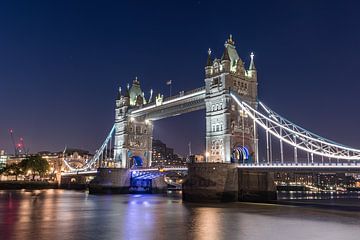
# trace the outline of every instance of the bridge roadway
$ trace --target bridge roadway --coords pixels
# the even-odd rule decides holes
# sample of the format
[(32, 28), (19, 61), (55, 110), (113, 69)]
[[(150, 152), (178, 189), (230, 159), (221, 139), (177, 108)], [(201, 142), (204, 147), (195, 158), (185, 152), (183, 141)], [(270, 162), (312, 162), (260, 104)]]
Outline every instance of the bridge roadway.
[[(238, 164), (237, 168), (248, 170), (272, 171), (281, 172), (295, 172), (293, 171), (302, 172), (360, 172), (360, 163), (354, 162), (356, 163), (316, 163), (312, 164), (302, 163), (294, 164), (296, 163), (283, 163), (285, 164), (277, 163), (269, 164), (265, 163), (255, 164), (250, 163), (248, 164)], [(158, 172), (164, 172), (162, 173), (171, 172), (187, 171), (189, 169), (185, 166), (175, 166), (173, 167), (168, 167), (160, 168), (156, 167), (144, 168), (136, 168), (130, 169), (131, 173)], [(97, 170), (90, 170), (88, 171), (65, 172), (60, 175), (64, 176), (85, 175), (96, 175)]]

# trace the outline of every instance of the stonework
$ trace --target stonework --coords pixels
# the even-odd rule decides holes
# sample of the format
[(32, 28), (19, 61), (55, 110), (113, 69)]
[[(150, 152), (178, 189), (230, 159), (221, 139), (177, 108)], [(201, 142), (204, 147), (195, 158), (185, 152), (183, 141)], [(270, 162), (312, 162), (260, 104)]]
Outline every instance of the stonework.
[(206, 112), (206, 138), (207, 162), (231, 162), (233, 153), (233, 149), (239, 146), (246, 147), (249, 151), (250, 155), (254, 161), (257, 159), (257, 132), (252, 121), (239, 108), (231, 98), (230, 91), (233, 91), (239, 94), (241, 98), (256, 109), (257, 91), (257, 75), (252, 53), (250, 66), (248, 70), (245, 70), (244, 64), (237, 52), (231, 36), (225, 43), (224, 53), (221, 59), (211, 59), (211, 52), (209, 49), (207, 65), (205, 68), (205, 82), (206, 94), (205, 98)]
[(99, 168), (97, 174), (95, 178), (89, 185), (89, 193), (93, 194), (112, 193), (129, 193), (130, 183), (130, 172), (128, 169), (118, 168)]
[(238, 201), (238, 178), (237, 169), (234, 164), (216, 163), (195, 163), (193, 164), (188, 164), (188, 176), (186, 180), (183, 185), (183, 198), (185, 201), (196, 202), (215, 202)]
[(115, 133), (114, 152), (116, 167), (129, 168), (134, 165), (134, 158), (142, 160), (142, 166), (147, 167), (151, 166), (153, 125), (150, 120), (155, 120), (205, 108), (206, 112), (206, 161), (226, 163), (244, 161), (257, 161), (258, 156), (257, 127), (232, 99), (230, 93), (234, 92), (240, 95), (241, 99), (253, 107), (257, 108), (257, 73), (253, 59), (254, 55), (252, 53), (249, 68), (245, 69), (244, 63), (237, 52), (231, 36), (225, 43), (224, 52), (221, 59), (212, 59), (210, 49), (205, 70), (205, 87), (186, 92), (181, 92), (177, 95), (164, 99), (163, 95), (159, 94), (152, 101), (152, 90), (150, 98), (146, 100), (140, 85), (140, 81), (136, 78), (130, 88), (129, 84), (124, 94), (119, 89), (119, 96), (116, 101), (115, 120)]
[[(115, 132), (114, 153), (116, 165), (117, 167), (126, 168), (131, 168), (134, 164), (134, 157), (140, 157), (142, 160), (142, 166), (147, 167), (151, 166), (152, 146), (152, 139), (153, 127), (151, 122), (146, 120), (144, 117), (140, 117), (134, 118), (129, 115), (129, 109), (136, 107), (140, 107), (147, 102), (141, 89), (139, 80), (136, 78), (133, 83), (132, 87), (127, 89), (124, 95), (121, 94), (121, 90), (119, 90), (119, 96), (116, 101), (115, 120)], [(150, 96), (149, 103), (151, 100), (152, 96)]]
[(188, 175), (183, 185), (183, 200), (191, 202), (233, 202), (240, 201), (267, 202), (276, 200), (276, 188), (274, 182), (274, 172), (256, 171), (258, 170), (249, 171), (243, 170), (237, 167), (237, 164), (216, 163), (194, 163), (192, 164), (188, 164)]

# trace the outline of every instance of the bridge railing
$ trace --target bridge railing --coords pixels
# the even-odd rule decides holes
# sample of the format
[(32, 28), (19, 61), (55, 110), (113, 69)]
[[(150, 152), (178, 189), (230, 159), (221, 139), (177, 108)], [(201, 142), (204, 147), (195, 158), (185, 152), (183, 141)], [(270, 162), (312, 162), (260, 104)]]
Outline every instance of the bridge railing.
[(170, 96), (163, 99), (165, 101), (163, 102), (178, 98), (184, 96), (185, 96), (198, 92), (200, 92), (205, 89), (204, 85), (203, 87), (201, 87), (187, 91), (180, 91), (180, 93), (176, 95)]
[(135, 167), (130, 169), (130, 171), (135, 172), (153, 171), (165, 171), (184, 170), (184, 171), (188, 169), (187, 166), (169, 166), (167, 167), (162, 167), (164, 168), (158, 167), (141, 168), (138, 167), (138, 168)]

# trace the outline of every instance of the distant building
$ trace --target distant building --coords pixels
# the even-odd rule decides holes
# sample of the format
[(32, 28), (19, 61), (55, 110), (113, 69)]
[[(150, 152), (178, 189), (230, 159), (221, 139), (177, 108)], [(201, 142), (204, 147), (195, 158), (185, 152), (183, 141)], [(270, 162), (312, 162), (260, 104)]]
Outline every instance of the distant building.
[(205, 162), (205, 158), (204, 155), (196, 154), (192, 155), (190, 155), (189, 158), (189, 162), (192, 163), (200, 163)]
[(71, 166), (75, 168), (81, 168), (93, 155), (89, 153), (90, 152), (85, 150), (79, 149), (73, 149), (69, 148), (64, 152), (50, 152), (46, 151), (38, 152), (37, 155), (41, 155), (40, 156), (48, 161), (52, 170), (54, 171), (58, 170), (63, 171), (65, 166), (62, 161), (64, 157)]
[(167, 147), (165, 143), (164, 143), (160, 140), (153, 140), (152, 145), (152, 163), (151, 165), (155, 167), (158, 166), (169, 166), (174, 165), (178, 166), (181, 165), (185, 165), (186, 163), (185, 159), (181, 157), (176, 154), (174, 154), (174, 149), (172, 148)]
[(9, 155), (6, 155), (4, 150), (0, 150), (0, 169), (4, 168), (6, 165), (9, 158)]
[(1, 154), (3, 152), (0, 152), (0, 169), (1, 167), (1, 163), (5, 163), (5, 165), (17, 164), (27, 157), (36, 155), (40, 155), (42, 158), (47, 160), (50, 166), (50, 170), (53, 172), (59, 171), (63, 171), (66, 166), (62, 163), (64, 156), (67, 161), (72, 167), (77, 168), (81, 168), (93, 155), (89, 153), (89, 151), (78, 149), (72, 149), (68, 148), (65, 152), (59, 152), (41, 151), (35, 154), (22, 155), (16, 156), (12, 156)]

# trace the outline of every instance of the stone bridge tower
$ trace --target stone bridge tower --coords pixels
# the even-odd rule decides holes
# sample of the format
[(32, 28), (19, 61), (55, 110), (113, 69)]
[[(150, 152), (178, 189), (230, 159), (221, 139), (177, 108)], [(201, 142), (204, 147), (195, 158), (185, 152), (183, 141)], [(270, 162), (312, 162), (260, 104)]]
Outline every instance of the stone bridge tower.
[(130, 110), (136, 108), (140, 107), (148, 102), (152, 101), (152, 96), (146, 101), (144, 94), (141, 89), (139, 80), (136, 77), (131, 87), (128, 85), (124, 94), (122, 94), (120, 87), (119, 94), (116, 101), (115, 118), (115, 125), (114, 154), (116, 167), (127, 168), (137, 165), (141, 162), (143, 167), (148, 167), (151, 165), (152, 151), (152, 142), (153, 126), (151, 122), (146, 120), (144, 117), (137, 117), (135, 118), (130, 116)]
[(205, 67), (205, 82), (206, 94), (205, 98), (206, 110), (206, 162), (234, 162), (257, 161), (258, 153), (257, 130), (252, 120), (241, 111), (230, 95), (230, 90), (238, 93), (240, 97), (253, 107), (257, 108), (257, 73), (253, 59), (254, 55), (252, 53), (249, 68), (245, 69), (244, 63), (238, 54), (235, 47), (235, 43), (230, 35), (229, 39), (225, 42), (224, 52), (221, 59), (212, 59), (211, 52), (209, 48), (207, 63)]

